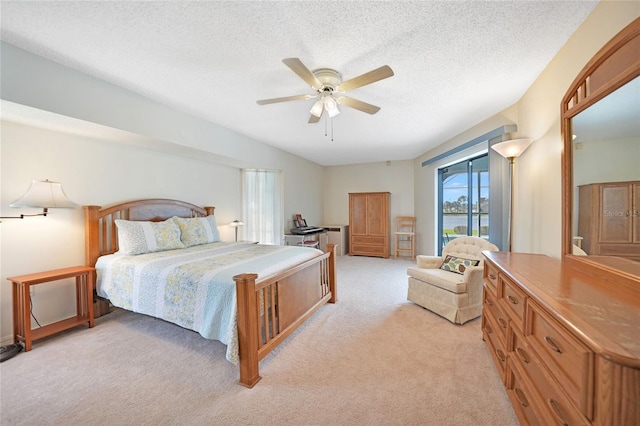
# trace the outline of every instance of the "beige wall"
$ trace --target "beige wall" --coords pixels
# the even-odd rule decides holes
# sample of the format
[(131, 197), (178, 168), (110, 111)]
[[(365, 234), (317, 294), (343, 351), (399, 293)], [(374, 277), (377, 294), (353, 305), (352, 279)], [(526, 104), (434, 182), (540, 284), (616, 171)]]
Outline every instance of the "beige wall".
[[(282, 170), (284, 178), (284, 216), (303, 211), (309, 223), (320, 223), (322, 219), (323, 193), (323, 167), (211, 123), (171, 108), (3, 43), (1, 53), (2, 119), (0, 133), (1, 190), (0, 211), (4, 217), (24, 213), (24, 209), (12, 209), (8, 205), (24, 193), (32, 179), (48, 179), (61, 182), (68, 196), (79, 205), (95, 204), (104, 205), (137, 198), (174, 198), (198, 204), (215, 205), (222, 237), (230, 241), (233, 235), (225, 224), (242, 216), (240, 168), (245, 167)], [(84, 263), (84, 235), (82, 211), (57, 209), (50, 216), (4, 221), (0, 226), (1, 238), (0, 281), (6, 284), (0, 285), (0, 337), (2, 344), (11, 341), (11, 288), (6, 282), (7, 277), (76, 265)], [(34, 313), (43, 325), (73, 314), (73, 285), (69, 281), (54, 285), (41, 286), (34, 291)]]
[[(122, 201), (143, 198), (169, 198), (183, 200), (199, 205), (212, 205), (216, 207), (216, 215), (223, 240), (232, 241), (234, 233), (226, 224), (241, 216), (241, 184), (239, 168), (103, 139), (95, 138), (2, 120), (0, 133), (1, 139), (1, 211), (3, 216), (11, 216), (23, 213), (36, 213), (37, 209), (14, 209), (7, 206), (25, 193), (32, 179), (48, 179), (61, 182), (67, 196), (78, 205), (107, 205)], [(1, 344), (11, 343), (11, 289), (7, 277), (84, 264), (84, 233), (82, 208), (71, 209), (53, 209), (47, 217), (3, 220), (0, 226), (0, 279), (3, 283), (0, 287)], [(303, 211), (308, 220), (318, 224), (322, 221), (322, 167), (302, 160), (296, 161), (285, 155), (284, 180), (285, 213)], [(74, 285), (68, 280), (58, 283), (37, 286), (33, 293), (34, 313), (42, 325), (74, 315)], [(265, 161), (265, 167), (273, 166)]]
[(532, 138), (534, 142), (516, 162), (513, 251), (549, 254), (558, 258), (561, 254), (561, 163), (562, 143), (560, 125), (560, 102), (569, 86), (582, 68), (599, 49), (613, 36), (640, 15), (640, 2), (603, 1), (599, 4), (538, 78), (514, 106), (466, 131), (419, 157), (415, 162), (415, 200), (418, 228), (425, 236), (418, 248), (420, 253), (433, 254), (433, 243), (426, 243), (435, 239), (434, 190), (433, 167), (420, 167), (423, 161), (479, 136), (502, 125), (514, 123), (518, 126), (518, 137)]
[(394, 217), (401, 215), (413, 215), (414, 211), (414, 163), (410, 160), (405, 161), (397, 161), (361, 164), (346, 166), (337, 166), (325, 167), (324, 176), (324, 223), (337, 225), (342, 224), (347, 225), (349, 221), (349, 204), (348, 193), (353, 192), (390, 192), (390, 226), (392, 226)]
[[(324, 168), (215, 125), (167, 108), (22, 52), (14, 52), (17, 56), (7, 59), (11, 49), (2, 49), (2, 95), (5, 100), (116, 128), (144, 138), (143, 143), (115, 143), (111, 140), (77, 135), (2, 120), (0, 155), (1, 169), (1, 211), (4, 216), (19, 213), (7, 205), (22, 194), (31, 180), (47, 178), (61, 181), (69, 197), (78, 204), (106, 204), (127, 199), (154, 196), (183, 199), (194, 203), (215, 205), (222, 225), (240, 215), (239, 167), (250, 166), (284, 170), (285, 180), (285, 215), (303, 211), (309, 223), (348, 224), (348, 192), (391, 191), (391, 216), (416, 214), (418, 221), (418, 253), (433, 254), (435, 219), (434, 167), (420, 167), (423, 161), (506, 124), (517, 123), (519, 136), (532, 138), (535, 142), (517, 162), (514, 250), (560, 256), (561, 210), (560, 160), (562, 146), (560, 131), (560, 99), (578, 72), (597, 50), (622, 28), (640, 15), (640, 3), (603, 1), (598, 6), (516, 105), (478, 124), (414, 160)], [(6, 277), (83, 263), (83, 233), (81, 210), (55, 210), (50, 217), (3, 221), (0, 227), (0, 280), (6, 284)], [(54, 286), (37, 288), (34, 295), (34, 312), (44, 324), (72, 314), (72, 286), (65, 282), (59, 289)], [(0, 288), (0, 336), (5, 343), (11, 336), (10, 286), (3, 284)], [(103, 107), (85, 95), (92, 90), (106, 101)], [(224, 238), (230, 238), (231, 231), (220, 227)], [(104, 181), (115, 172), (115, 180)], [(47, 83), (54, 74), (55, 82)]]

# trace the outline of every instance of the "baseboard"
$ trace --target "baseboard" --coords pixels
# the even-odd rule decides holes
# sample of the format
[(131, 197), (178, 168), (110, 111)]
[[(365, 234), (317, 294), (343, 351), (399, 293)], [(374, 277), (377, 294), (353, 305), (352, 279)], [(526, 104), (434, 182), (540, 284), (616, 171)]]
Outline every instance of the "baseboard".
[(8, 335), (10, 336), (7, 336), (0, 338), (0, 346), (5, 346), (13, 344), (14, 343), (13, 339), (14, 341), (13, 335)]

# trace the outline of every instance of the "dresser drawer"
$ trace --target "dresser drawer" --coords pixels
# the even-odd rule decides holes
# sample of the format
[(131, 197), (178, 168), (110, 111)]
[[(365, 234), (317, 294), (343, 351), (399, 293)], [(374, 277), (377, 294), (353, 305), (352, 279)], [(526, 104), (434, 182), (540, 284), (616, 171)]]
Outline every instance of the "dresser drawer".
[(506, 354), (506, 346), (504, 341), (497, 330), (498, 327), (494, 321), (491, 312), (487, 315), (482, 317), (482, 327), (484, 340), (486, 341), (492, 356), (502, 379), (505, 380), (506, 362), (507, 357)]
[(497, 269), (487, 262), (484, 262), (484, 280), (487, 287), (493, 294), (496, 298), (498, 295), (497, 291), (498, 285), (498, 273)]
[(526, 297), (524, 292), (514, 283), (503, 275), (500, 275), (499, 280), (500, 297), (501, 305), (520, 330), (523, 330), (525, 311), (525, 305)]
[(361, 236), (353, 235), (352, 240), (353, 244), (361, 244), (370, 245), (368, 244), (376, 245), (380, 245), (384, 246), (385, 244), (386, 238), (383, 236)]
[(385, 255), (385, 246), (366, 245), (354, 244), (351, 247), (351, 254), (357, 254), (368, 255), (366, 254), (375, 255)]
[(562, 425), (584, 425), (589, 423), (572, 404), (569, 399), (564, 393), (560, 391), (560, 386), (556, 384), (546, 371), (545, 368), (536, 354), (531, 348), (524, 337), (516, 329), (512, 328), (510, 330), (510, 357), (521, 369), (523, 373), (532, 384), (540, 399), (540, 401), (551, 418), (555, 420), (553, 424)]
[(542, 404), (534, 390), (532, 389), (532, 385), (523, 377), (526, 377), (510, 357), (507, 364), (506, 381), (507, 393), (512, 403), (512, 405), (522, 425), (536, 425), (547, 426), (553, 424), (546, 411), (542, 409)]
[(497, 298), (489, 291), (485, 290), (484, 295), (484, 301), (483, 316), (485, 312), (490, 312), (493, 317), (494, 322), (497, 324), (497, 328), (496, 332), (498, 332), (501, 334), (503, 341), (506, 341), (507, 333), (508, 322), (508, 318), (503, 312), (500, 308), (497, 303)]
[(574, 405), (588, 418), (592, 418), (594, 354), (583, 344), (546, 313), (537, 304), (530, 302), (528, 306), (529, 326), (530, 330), (527, 334), (527, 340), (531, 347), (535, 351), (554, 377), (556, 381), (562, 385)]

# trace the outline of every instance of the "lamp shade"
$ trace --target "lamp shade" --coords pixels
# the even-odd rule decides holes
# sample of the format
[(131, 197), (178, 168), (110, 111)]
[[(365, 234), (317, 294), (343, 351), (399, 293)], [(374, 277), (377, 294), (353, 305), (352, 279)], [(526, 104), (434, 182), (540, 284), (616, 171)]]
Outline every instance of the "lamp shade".
[(316, 101), (310, 111), (311, 114), (317, 117), (321, 117), (323, 110), (323, 100), (321, 99), (317, 101)]
[(233, 227), (237, 227), (245, 225), (244, 224), (243, 222), (236, 220), (232, 221), (234, 222), (229, 223), (229, 226)]
[(532, 143), (532, 139), (514, 139), (495, 144), (490, 147), (497, 152), (505, 158), (516, 158), (520, 156), (528, 147)]
[(43, 181), (33, 180), (29, 189), (22, 197), (10, 204), (10, 207), (25, 207), (50, 208), (73, 208), (78, 206), (66, 197), (60, 183), (47, 180)]
[(330, 95), (325, 95), (324, 98), (324, 107), (327, 112), (331, 118), (332, 118), (340, 113), (339, 109), (338, 109), (336, 100)]

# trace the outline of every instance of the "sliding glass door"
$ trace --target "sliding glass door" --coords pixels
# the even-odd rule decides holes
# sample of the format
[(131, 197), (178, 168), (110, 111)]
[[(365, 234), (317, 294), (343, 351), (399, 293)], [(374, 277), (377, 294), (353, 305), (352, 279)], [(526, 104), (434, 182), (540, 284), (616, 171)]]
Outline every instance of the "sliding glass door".
[(439, 254), (441, 254), (442, 247), (452, 240), (461, 236), (473, 235), (488, 239), (489, 235), (489, 179), (488, 154), (483, 155), (442, 168), (438, 170), (438, 216)]

